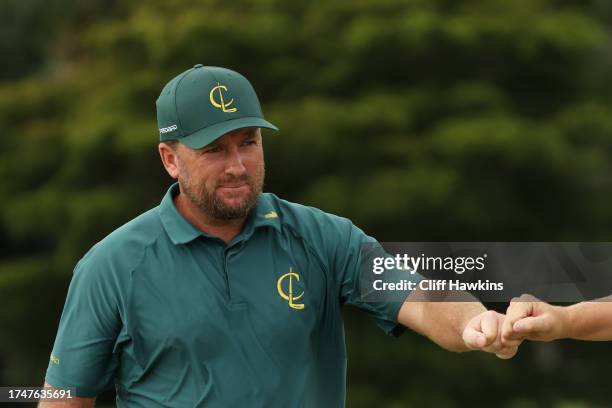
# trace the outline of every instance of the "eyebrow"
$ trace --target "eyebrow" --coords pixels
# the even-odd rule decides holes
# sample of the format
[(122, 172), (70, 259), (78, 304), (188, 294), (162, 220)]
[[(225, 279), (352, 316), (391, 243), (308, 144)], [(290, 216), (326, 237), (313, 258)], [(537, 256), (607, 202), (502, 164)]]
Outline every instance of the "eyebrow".
[(205, 146), (200, 149), (199, 150), (203, 151), (211, 148), (218, 147), (218, 143), (215, 141)]
[(247, 139), (249, 137), (253, 137), (257, 136), (257, 132), (258, 133), (256, 129), (251, 129), (253, 130), (250, 130), (244, 133), (247, 135)]

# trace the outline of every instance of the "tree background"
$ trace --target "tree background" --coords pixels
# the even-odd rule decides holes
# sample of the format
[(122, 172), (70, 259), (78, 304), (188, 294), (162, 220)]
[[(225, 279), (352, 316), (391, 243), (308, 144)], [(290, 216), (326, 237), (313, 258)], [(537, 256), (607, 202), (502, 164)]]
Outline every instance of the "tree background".
[[(612, 241), (612, 178), (612, 3), (605, 0), (231, 0), (149, 0), (3, 0), (0, 10), (0, 129), (3, 143), (0, 164), (0, 385), (38, 385), (42, 382), (73, 267), (88, 248), (123, 223), (157, 204), (171, 182), (158, 160), (155, 100), (166, 81), (197, 63), (228, 67), (244, 74), (257, 89), (266, 117), (281, 128), (279, 133), (265, 132), (268, 192), (345, 216), (380, 241)], [(564, 342), (525, 344), (515, 359), (505, 362), (483, 354), (450, 354), (412, 332), (397, 340), (384, 337), (361, 311), (345, 311), (349, 357), (348, 407), (600, 407), (612, 405), (607, 377), (612, 350), (607, 343)]]

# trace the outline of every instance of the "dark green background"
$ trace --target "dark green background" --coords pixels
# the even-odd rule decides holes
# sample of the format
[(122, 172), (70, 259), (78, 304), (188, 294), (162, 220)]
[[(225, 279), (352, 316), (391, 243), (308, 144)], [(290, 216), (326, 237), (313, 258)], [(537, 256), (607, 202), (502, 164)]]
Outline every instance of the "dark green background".
[[(257, 89), (266, 116), (281, 128), (280, 133), (265, 132), (268, 192), (348, 217), (380, 241), (612, 241), (612, 29), (612, 3), (606, 0), (316, 0), (150, 1), (70, 0), (3, 0), (0, 6), (0, 137), (0, 385), (39, 385), (42, 381), (72, 268), (88, 248), (118, 226), (158, 203), (170, 182), (158, 159), (154, 101), (166, 81), (196, 63), (224, 66), (245, 74)], [(450, 354), (412, 332), (397, 340), (385, 337), (364, 314), (347, 309), (347, 337), (349, 353), (348, 407), (541, 407), (572, 408), (610, 406), (609, 373), (612, 349), (607, 343), (560, 342), (552, 344), (525, 344), (515, 359), (504, 362), (486, 354)]]

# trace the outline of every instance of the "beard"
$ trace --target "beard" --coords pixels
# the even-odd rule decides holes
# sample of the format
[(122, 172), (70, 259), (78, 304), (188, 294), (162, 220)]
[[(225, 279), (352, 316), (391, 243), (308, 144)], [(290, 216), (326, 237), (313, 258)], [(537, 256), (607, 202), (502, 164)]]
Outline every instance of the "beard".
[[(217, 181), (212, 188), (208, 188), (205, 184), (199, 185), (190, 177), (184, 174), (179, 177), (180, 190), (193, 205), (200, 209), (203, 213), (216, 220), (223, 221), (227, 221), (236, 220), (247, 216), (256, 205), (260, 194), (262, 192), (265, 173), (265, 169), (263, 167), (252, 176), (247, 175), (240, 177), (227, 177)], [(222, 198), (217, 195), (216, 189), (227, 183), (246, 183), (250, 187), (248, 195), (237, 205), (230, 205)]]

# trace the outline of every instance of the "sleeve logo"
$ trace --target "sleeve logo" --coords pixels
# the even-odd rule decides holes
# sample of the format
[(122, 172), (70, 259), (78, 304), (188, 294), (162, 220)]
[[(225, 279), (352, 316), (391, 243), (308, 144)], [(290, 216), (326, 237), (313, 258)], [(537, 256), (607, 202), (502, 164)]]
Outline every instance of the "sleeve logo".
[(54, 364), (59, 365), (60, 361), (60, 359), (56, 356), (52, 354), (50, 356), (50, 362)]

